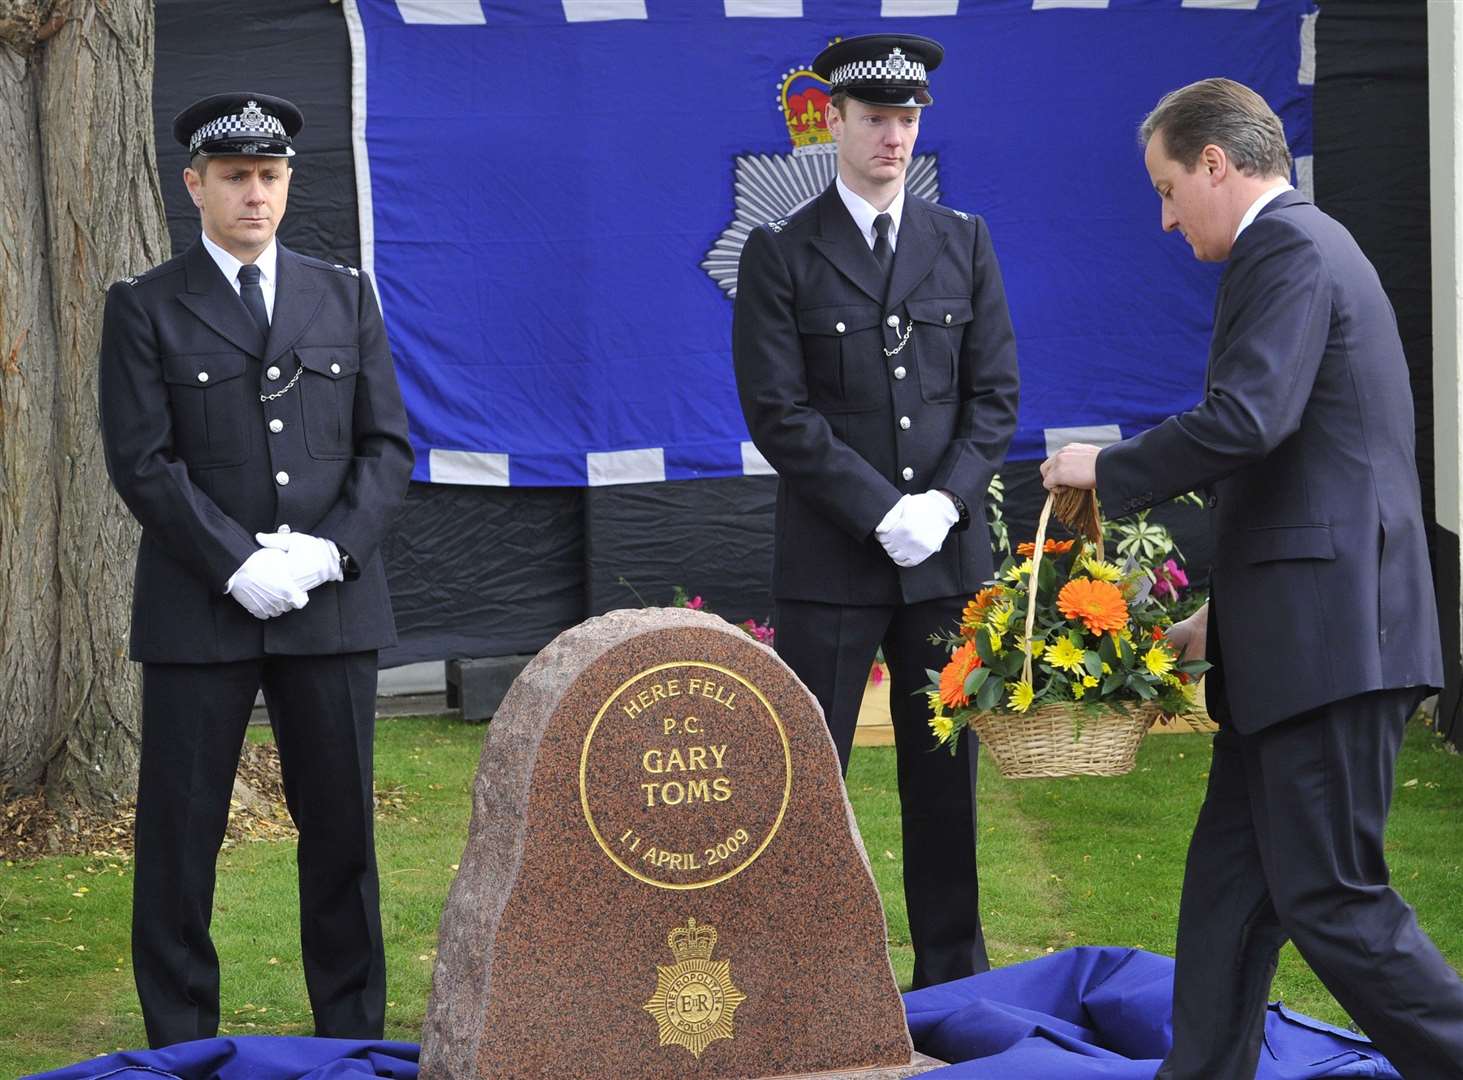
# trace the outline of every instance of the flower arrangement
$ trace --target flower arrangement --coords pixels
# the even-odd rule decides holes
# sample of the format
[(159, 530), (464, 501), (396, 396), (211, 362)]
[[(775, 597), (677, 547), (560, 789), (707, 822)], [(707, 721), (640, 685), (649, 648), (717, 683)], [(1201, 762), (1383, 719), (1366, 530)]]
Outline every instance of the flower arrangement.
[[(761, 643), (769, 647), (773, 646), (775, 631), (769, 620), (765, 619), (760, 623), (750, 618), (742, 622), (733, 624)], [(691, 596), (682, 586), (678, 585), (674, 587), (670, 607), (681, 607), (697, 610), (710, 611), (701, 595)]]
[[(939, 636), (951, 655), (941, 672), (929, 671), (930, 725), (937, 742), (954, 751), (961, 729), (974, 726), (1001, 762), (987, 727), (998, 720), (1041, 716), (1066, 733), (1068, 743), (1083, 740), (1085, 728), (1110, 716), (1139, 727), (1137, 739), (1157, 714), (1178, 715), (1193, 708), (1197, 678), (1210, 666), (1204, 660), (1182, 661), (1164, 635), (1180, 606), (1188, 606), (1186, 575), (1173, 557), (1156, 564), (1138, 545), (1120, 563), (1107, 559), (1103, 540), (1044, 538), (1049, 503), (1035, 542), (1022, 544), (1002, 562), (995, 577), (968, 602), (956, 631)], [(1171, 541), (1154, 549), (1166, 557), (1172, 549)], [(1059, 771), (1007, 775), (1062, 775)], [(1101, 537), (1092, 511), (1093, 533)]]

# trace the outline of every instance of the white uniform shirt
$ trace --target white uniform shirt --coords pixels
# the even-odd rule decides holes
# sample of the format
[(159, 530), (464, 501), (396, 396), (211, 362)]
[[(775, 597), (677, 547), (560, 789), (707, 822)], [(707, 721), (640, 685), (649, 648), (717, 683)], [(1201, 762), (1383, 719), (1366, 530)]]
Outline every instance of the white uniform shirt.
[[(837, 191), (870, 249), (874, 246), (877, 236), (874, 226), (875, 217), (881, 212), (845, 184), (840, 175), (836, 180)], [(897, 250), (897, 236), (900, 226), (905, 198), (905, 190), (903, 185), (886, 212), (891, 216), (892, 222), (888, 235), (891, 251)]]
[[(276, 287), (277, 247), (275, 239), (271, 238), (270, 243), (255, 261), (261, 272), (260, 284), (267, 313), (272, 323)], [(240, 295), (241, 287), (238, 277), (238, 272), (243, 263), (233, 255), (212, 241), (205, 233), (201, 235), (204, 246), (236, 293)]]

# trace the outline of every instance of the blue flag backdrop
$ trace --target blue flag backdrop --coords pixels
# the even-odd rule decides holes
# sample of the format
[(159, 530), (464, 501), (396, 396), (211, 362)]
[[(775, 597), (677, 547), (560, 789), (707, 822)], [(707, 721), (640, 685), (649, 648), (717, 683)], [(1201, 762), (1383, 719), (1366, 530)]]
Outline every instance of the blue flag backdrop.
[(737, 254), (750, 226), (786, 215), (832, 179), (834, 157), (806, 129), (825, 93), (804, 68), (831, 38), (886, 30), (926, 34), (945, 44), (910, 175), (911, 189), (987, 219), (1005, 277), (1023, 371), (1020, 425), (1010, 456), (1032, 459), (1073, 438), (1108, 442), (1191, 406), (1200, 395), (1218, 268), (1196, 263), (1183, 240), (1163, 234), (1134, 131), (1163, 92), (1210, 74), (1233, 77), (1259, 90), (1284, 119), (1302, 190), (1309, 190), (1315, 3), (1295, 0), (346, 0), (353, 47), (357, 172), (364, 263), (376, 276), (418, 454), (416, 479), (448, 483), (573, 486), (770, 472), (747, 438), (731, 374), (730, 326)]

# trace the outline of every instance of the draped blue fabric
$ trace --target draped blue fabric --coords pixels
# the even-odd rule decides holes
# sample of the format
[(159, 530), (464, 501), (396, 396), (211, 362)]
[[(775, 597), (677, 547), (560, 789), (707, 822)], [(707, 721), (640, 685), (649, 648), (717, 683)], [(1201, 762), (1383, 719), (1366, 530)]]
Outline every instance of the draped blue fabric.
[[(922, 1075), (935, 1080), (1151, 1080), (1168, 1045), (1173, 960), (1136, 949), (1081, 947), (904, 995), (913, 1045), (923, 1053), (954, 1064)], [(417, 1077), (417, 1048), (414, 1044), (262, 1036), (205, 1040), (157, 1051), (132, 1051), (110, 1055), (32, 1078), (42, 1080), (343, 1080), (370, 1076), (406, 1080)], [(1338, 1080), (1361, 1077), (1401, 1080), (1399, 1075), (1365, 1038), (1291, 1012), (1278, 1003), (1270, 1008), (1257, 1080)]]
[[(1174, 0), (1112, 0), (1104, 7), (1063, 7), (1060, 0), (937, 0), (917, 6), (949, 15), (887, 18), (872, 0), (354, 0), (364, 256), (376, 276), (418, 454), (417, 480), (519, 485), (576, 485), (743, 474), (767, 468), (748, 447), (728, 354), (736, 256), (750, 226), (786, 215), (833, 176), (829, 154), (796, 155), (780, 100), (782, 82), (837, 35), (897, 31), (931, 35), (946, 45), (946, 63), (931, 77), (935, 105), (925, 114), (910, 186), (954, 208), (986, 216), (1003, 270), (1019, 342), (1024, 386), (1013, 458), (1044, 457), (1047, 432), (1098, 427), (1130, 435), (1190, 406), (1200, 397), (1217, 274), (1175, 236), (1164, 236), (1134, 132), (1162, 92), (1217, 73), (1254, 85), (1280, 113), (1297, 157), (1311, 154), (1311, 98), (1303, 29), (1312, 0), (1257, 0), (1255, 7)], [(798, 17), (740, 17), (775, 10)]]

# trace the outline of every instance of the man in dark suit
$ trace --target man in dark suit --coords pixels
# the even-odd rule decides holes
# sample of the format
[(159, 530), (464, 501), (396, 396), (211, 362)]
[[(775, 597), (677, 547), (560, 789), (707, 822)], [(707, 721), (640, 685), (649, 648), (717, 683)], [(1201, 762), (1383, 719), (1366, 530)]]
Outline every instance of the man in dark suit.
[(176, 118), (173, 132), (192, 154), (184, 178), (201, 215), (202, 238), (180, 256), (109, 289), (100, 359), (100, 412), (109, 473), (142, 528), (134, 590), (131, 657), (143, 664), (143, 729), (136, 826), (132, 960), (149, 1040), (154, 1047), (215, 1035), (219, 1018), (219, 970), (209, 931), (216, 864), (244, 731), (258, 689), (263, 689), (279, 749), (288, 808), (298, 828), (302, 955), (318, 1035), (379, 1038), (384, 1025), (385, 979), (373, 834), (372, 750), (377, 650), (396, 639), (379, 546), (413, 466), (405, 419), (377, 301), (366, 274), (289, 252), (274, 237), (286, 204), (293, 139), (303, 120), (290, 102), (260, 94), (224, 94), (199, 101)]
[(1190, 847), (1179, 920), (1172, 1051), (1158, 1074), (1162, 1080), (1249, 1080), (1255, 1073), (1278, 950), (1288, 937), (1343, 1007), (1408, 1080), (1463, 1077), (1463, 984), (1417, 925), (1413, 910), (1389, 886), (1383, 844), (1397, 752), (1406, 722), (1429, 687), (1441, 685), (1440, 647), (1414, 457), (1414, 419), (1408, 372), (1391, 307), (1373, 268), (1345, 229), (1289, 187), (1291, 160), (1280, 121), (1258, 95), (1231, 80), (1209, 79), (1168, 94), (1142, 125), (1146, 165), (1162, 204), (1163, 228), (1181, 231), (1200, 260), (1228, 261), (1219, 290), (1205, 396), (1194, 409), (1106, 449), (1070, 445), (1043, 463), (1045, 486), (1096, 488), (1106, 512), (1122, 516), (1196, 488), (1208, 490), (1216, 552), (1208, 610), (1172, 628), (1176, 645), (1213, 662), (1207, 699), (1219, 724), (1206, 796)]
[(873, 35), (836, 42), (815, 59), (812, 70), (830, 82), (829, 129), (839, 146), (836, 184), (789, 218), (754, 229), (741, 257), (734, 321), (734, 361), (741, 402), (754, 443), (779, 474), (773, 583), (777, 649), (821, 704), (845, 772), (868, 671), (880, 643), (889, 667), (902, 813), (905, 888), (918, 988), (989, 968), (978, 912), (974, 736), (963, 739), (955, 756), (934, 752), (927, 698), (917, 692), (948, 659), (928, 636), (957, 627), (965, 600), (993, 575), (984, 511), (986, 492), (1014, 431), (1018, 383), (1014, 339), (999, 270), (984, 221), (907, 194), (904, 183), (924, 107), (930, 103), (927, 73), (943, 59), (938, 43), (909, 35)]

